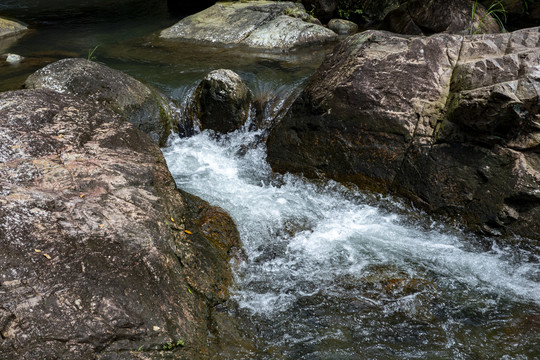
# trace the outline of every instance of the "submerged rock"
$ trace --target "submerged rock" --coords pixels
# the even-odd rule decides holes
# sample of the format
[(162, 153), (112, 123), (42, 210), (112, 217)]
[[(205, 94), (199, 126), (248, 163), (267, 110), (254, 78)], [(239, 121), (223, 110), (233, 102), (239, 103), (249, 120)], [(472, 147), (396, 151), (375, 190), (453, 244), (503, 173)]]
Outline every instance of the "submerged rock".
[(29, 28), (26, 24), (19, 22), (11, 20), (10, 20), (0, 17), (0, 37), (9, 36), (17, 34), (27, 30)]
[(328, 43), (335, 40), (337, 35), (329, 29), (313, 23), (301, 4), (289, 2), (259, 1), (239, 1), (218, 3), (203, 11), (185, 18), (173, 26), (162, 31), (160, 35), (162, 38), (217, 45), (243, 45), (254, 49), (276, 51), (287, 51), (300, 46)]
[(398, 8), (389, 13), (384, 20), (382, 28), (396, 33), (416, 35), (428, 35), (442, 32), (468, 34), (498, 33), (501, 29), (493, 17), (487, 11), (481, 3), (477, 3), (474, 13), (474, 20), (472, 16), (473, 12), (473, 5), (471, 1), (467, 0), (409, 0), (404, 3)]
[(221, 210), (191, 195), (178, 191), (159, 148), (151, 139), (108, 108), (69, 95), (47, 90), (23, 90), (0, 94), (0, 263), (0, 352), (5, 359), (126, 359), (130, 358), (161, 359), (173, 353), (164, 350), (164, 345), (174, 343), (174, 359), (202, 359), (211, 351), (208, 338), (234, 336), (227, 328), (210, 328), (214, 307), (227, 299), (231, 276), (228, 263), (239, 244), (239, 237), (233, 221)]
[(381, 32), (367, 32), (351, 36), (333, 50), (279, 125), (272, 130), (268, 140), (268, 158), (274, 170), (300, 172), (311, 177), (326, 177), (341, 181), (354, 183), (364, 189), (397, 194), (413, 200), (416, 204), (436, 214), (448, 215), (462, 220), (473, 230), (490, 234), (517, 235), (540, 240), (540, 96), (540, 59), (539, 52), (540, 27), (510, 33), (478, 36), (465, 36), (441, 34), (428, 37), (407, 37)]
[(238, 74), (231, 70), (223, 69), (219, 69), (210, 72), (201, 82), (195, 91), (192, 101), (190, 113), (190, 119), (196, 119), (198, 125), (201, 130), (210, 129), (223, 133), (230, 132), (241, 128), (248, 119), (253, 95)]
[(122, 116), (151, 137), (154, 141), (163, 146), (171, 132), (177, 132), (179, 117), (172, 101), (158, 91), (121, 72), (95, 62), (78, 58), (71, 58), (61, 60), (46, 66), (28, 77), (25, 83), (25, 87), (31, 89), (38, 89), (43, 88), (74, 95), (103, 104)]

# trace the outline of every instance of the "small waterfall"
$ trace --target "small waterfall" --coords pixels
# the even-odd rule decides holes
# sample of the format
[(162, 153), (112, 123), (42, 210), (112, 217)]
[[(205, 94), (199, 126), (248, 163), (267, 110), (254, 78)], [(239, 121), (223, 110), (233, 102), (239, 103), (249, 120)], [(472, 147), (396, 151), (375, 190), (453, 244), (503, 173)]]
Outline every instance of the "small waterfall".
[[(259, 138), (263, 138), (267, 135), (271, 128), (277, 124), (285, 115), (287, 111), (300, 93), (303, 85), (306, 79), (302, 78), (290, 84), (281, 84), (273, 82), (264, 81), (260, 81), (247, 76), (249, 88), (253, 95), (253, 99), (248, 119), (244, 130), (249, 131), (257, 131), (261, 130)], [(174, 90), (173, 95), (174, 99), (180, 99), (177, 104), (180, 121), (179, 124), (179, 137), (188, 137), (200, 133), (200, 128), (190, 112), (194, 93), (199, 83), (196, 83), (191, 86), (187, 86)]]

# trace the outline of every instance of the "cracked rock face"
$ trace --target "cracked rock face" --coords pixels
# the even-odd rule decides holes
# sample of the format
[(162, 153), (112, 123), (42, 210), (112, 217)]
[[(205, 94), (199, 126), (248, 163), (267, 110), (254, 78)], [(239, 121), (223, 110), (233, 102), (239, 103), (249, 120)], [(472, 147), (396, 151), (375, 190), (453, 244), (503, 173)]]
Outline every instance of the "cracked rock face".
[(138, 350), (139, 357), (146, 359), (163, 358), (163, 344), (182, 340), (185, 346), (175, 352), (175, 358), (184, 359), (206, 358), (200, 352), (211, 353), (206, 337), (218, 337), (210, 327), (214, 307), (227, 299), (231, 276), (228, 265), (235, 247), (239, 246), (239, 237), (233, 222), (224, 212), (191, 195), (178, 191), (158, 146), (147, 136), (108, 108), (49, 90), (24, 90), (0, 93), (0, 359), (129, 359)]
[(330, 54), (280, 124), (273, 129), (268, 139), (268, 158), (274, 170), (298, 172), (310, 177), (325, 177), (356, 184), (362, 188), (385, 193), (391, 192), (408, 198), (431, 212), (459, 218), (476, 231), (498, 235), (521, 235), (534, 240), (540, 240), (540, 149), (539, 145), (540, 61), (540, 29), (532, 28), (511, 33), (480, 36), (466, 36), (442, 34), (426, 37), (404, 37), (390, 33), (370, 31), (349, 37)]

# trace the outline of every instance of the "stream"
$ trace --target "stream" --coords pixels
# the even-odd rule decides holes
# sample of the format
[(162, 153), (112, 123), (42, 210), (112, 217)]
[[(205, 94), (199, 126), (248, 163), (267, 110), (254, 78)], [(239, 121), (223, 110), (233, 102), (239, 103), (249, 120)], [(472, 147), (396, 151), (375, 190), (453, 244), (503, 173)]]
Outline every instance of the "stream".
[[(310, 181), (298, 176), (273, 174), (266, 160), (266, 150), (259, 130), (241, 130), (221, 137), (207, 131), (188, 138), (171, 137), (162, 152), (179, 187), (225, 209), (234, 219), (239, 230), (245, 255), (242, 261), (234, 265), (235, 279), (229, 311), (249, 325), (245, 335), (255, 338), (256, 352), (250, 355), (230, 353), (223, 358), (236, 359), (540, 359), (540, 256), (515, 247), (497, 245), (493, 239), (475, 237), (458, 228), (445, 225), (398, 200), (360, 191), (331, 181)], [(0, 91), (19, 88), (29, 74), (48, 63), (69, 56), (87, 57), (93, 48), (96, 60), (156, 87), (183, 105), (207, 71), (227, 67), (239, 73), (256, 97), (270, 97), (268, 114), (275, 113), (300, 91), (304, 83), (320, 64), (327, 49), (310, 50), (283, 55), (237, 53), (232, 49), (187, 46), (162, 42), (155, 36), (157, 31), (175, 23), (182, 15), (169, 15), (165, 8), (156, 7), (150, 14), (134, 9), (133, 13), (114, 19), (106, 12), (97, 11), (91, 16), (72, 16), (68, 22), (51, 16), (43, 20), (24, 6), (32, 1), (8, 1), (0, 5), (0, 14), (10, 14), (31, 24), (34, 30), (12, 44), (6, 44), (0, 53), (11, 52), (24, 56), (27, 60), (17, 65), (0, 64)]]

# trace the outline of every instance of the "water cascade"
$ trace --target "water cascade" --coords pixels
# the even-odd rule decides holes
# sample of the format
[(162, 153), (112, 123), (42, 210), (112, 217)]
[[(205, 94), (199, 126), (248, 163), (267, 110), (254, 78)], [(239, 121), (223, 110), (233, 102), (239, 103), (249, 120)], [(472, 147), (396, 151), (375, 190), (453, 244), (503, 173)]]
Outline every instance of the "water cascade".
[(273, 174), (265, 160), (265, 146), (257, 143), (259, 132), (239, 132), (219, 137), (206, 131), (190, 138), (172, 138), (164, 153), (178, 186), (224, 208), (234, 217), (241, 235), (247, 259), (235, 268), (237, 285), (233, 291), (239, 314), (256, 323), (261, 341), (258, 358), (321, 359), (485, 358), (483, 353), (497, 357), (522, 355), (537, 356), (540, 343), (540, 268), (537, 257), (522, 251), (494, 246), (486, 251), (458, 231), (429, 220), (427, 216), (414, 217), (404, 214), (399, 203), (384, 199), (380, 206), (372, 197), (332, 182), (314, 183), (296, 176)]

